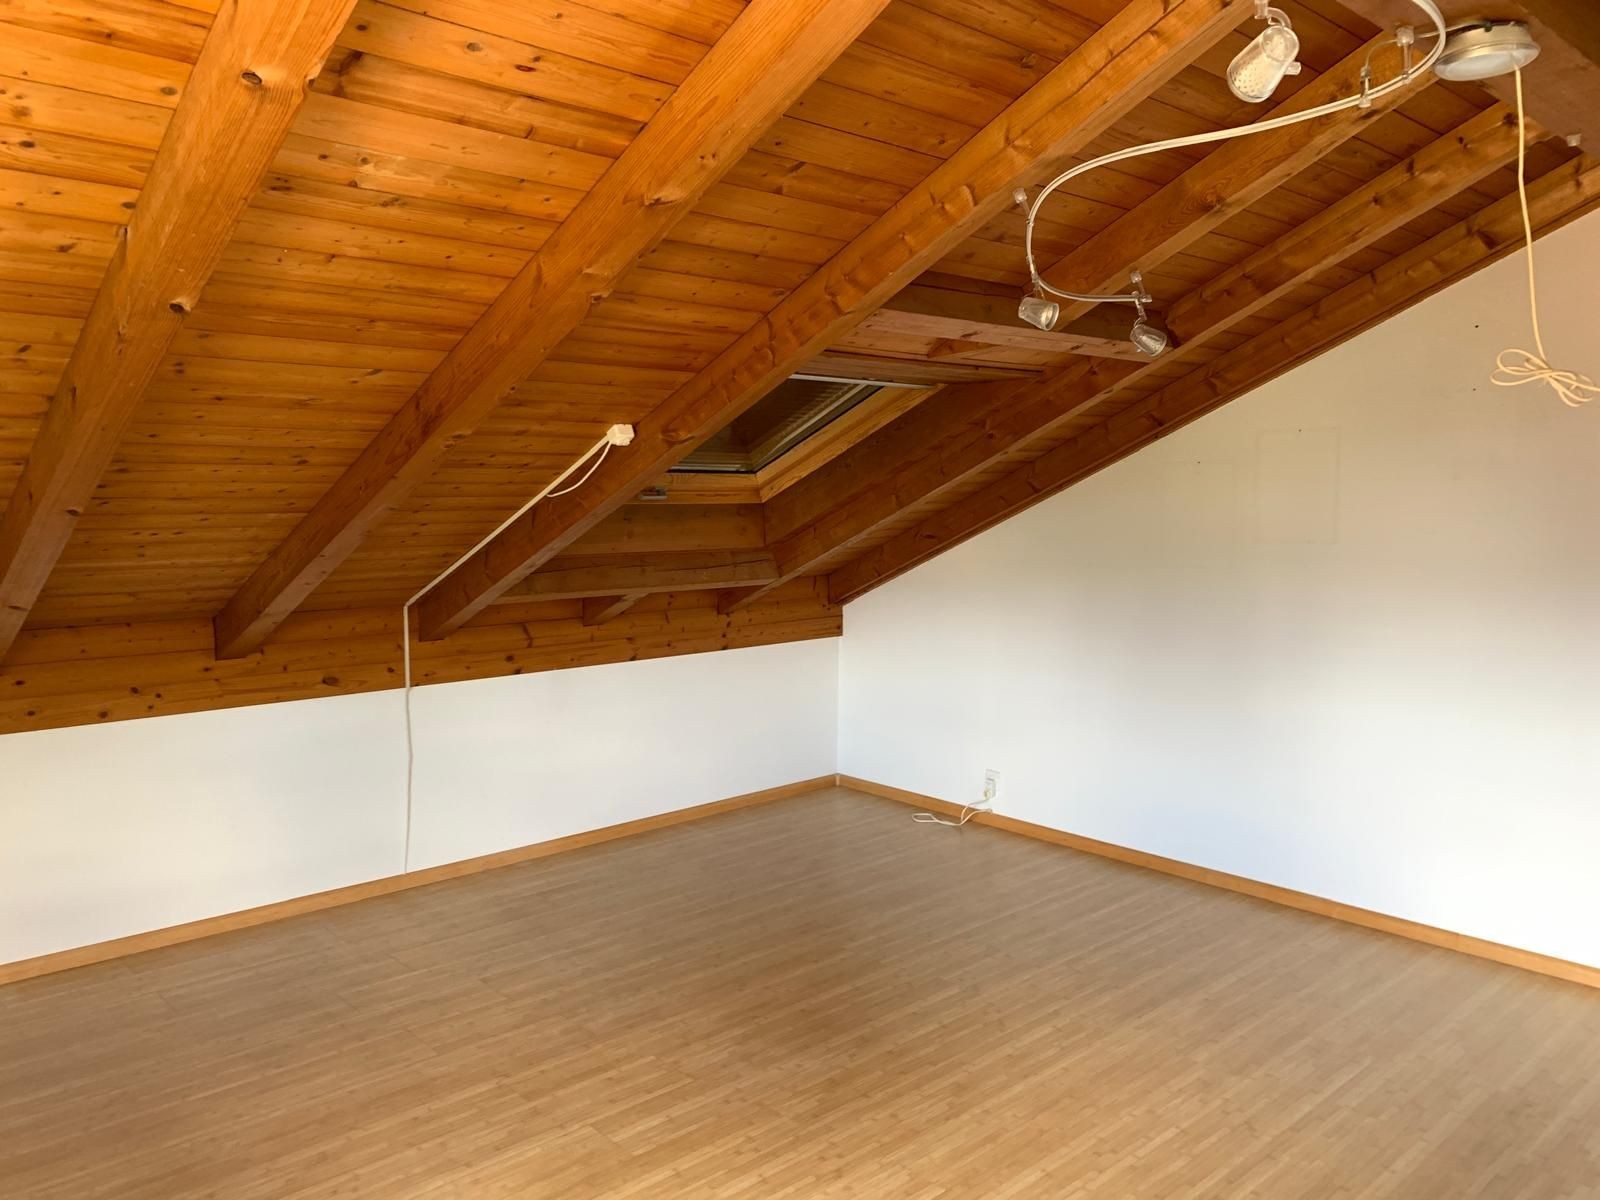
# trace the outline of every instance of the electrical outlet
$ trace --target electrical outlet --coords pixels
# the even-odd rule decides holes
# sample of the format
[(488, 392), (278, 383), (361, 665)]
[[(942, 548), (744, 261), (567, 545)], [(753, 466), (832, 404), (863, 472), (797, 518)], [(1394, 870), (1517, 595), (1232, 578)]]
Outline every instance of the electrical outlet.
[(999, 787), (999, 771), (992, 769), (986, 769), (984, 779), (983, 798), (985, 802), (992, 805), (997, 800)]

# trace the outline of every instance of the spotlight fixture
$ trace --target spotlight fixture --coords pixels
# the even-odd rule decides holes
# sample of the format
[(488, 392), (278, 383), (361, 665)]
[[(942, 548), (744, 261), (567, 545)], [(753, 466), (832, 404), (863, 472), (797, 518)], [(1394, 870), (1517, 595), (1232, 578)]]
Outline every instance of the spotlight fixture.
[(1540, 47), (1525, 23), (1506, 20), (1480, 20), (1455, 27), (1447, 35), (1443, 51), (1434, 65), (1436, 74), (1449, 82), (1472, 82), (1507, 74), (1526, 66), (1539, 56)]
[(1287, 15), (1281, 10), (1271, 7), (1263, 0), (1257, 0), (1256, 15), (1267, 22), (1267, 27), (1232, 59), (1226, 73), (1228, 85), (1235, 96), (1246, 102), (1261, 103), (1269, 99), (1283, 78), (1301, 72), (1301, 65), (1297, 60), (1300, 44)]
[(1060, 316), (1060, 307), (1058, 303), (1037, 295), (1028, 295), (1021, 300), (1018, 307), (1018, 317), (1042, 331), (1051, 331), (1055, 326)]
[(1152, 358), (1158, 356), (1167, 348), (1170, 339), (1166, 330), (1149, 322), (1145, 306), (1152, 298), (1144, 288), (1142, 273), (1135, 271), (1131, 277), (1133, 292), (1132, 301), (1136, 310), (1136, 317), (1130, 331), (1130, 340), (1138, 352)]
[(1150, 323), (1141, 309), (1130, 331), (1130, 339), (1135, 347), (1140, 353), (1152, 358), (1161, 354), (1169, 345), (1169, 336), (1166, 331)]

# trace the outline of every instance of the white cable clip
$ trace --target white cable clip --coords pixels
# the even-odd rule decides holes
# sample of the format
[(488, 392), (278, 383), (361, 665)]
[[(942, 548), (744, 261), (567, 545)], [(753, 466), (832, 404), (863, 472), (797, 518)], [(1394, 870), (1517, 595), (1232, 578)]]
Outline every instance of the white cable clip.
[(1412, 49), (1416, 39), (1416, 31), (1414, 27), (1407, 25), (1396, 27), (1394, 35), (1395, 43), (1400, 47), (1402, 58), (1402, 75), (1407, 78), (1411, 77), (1413, 73)]
[(605, 435), (605, 441), (611, 446), (628, 446), (633, 440), (635, 432), (633, 425), (618, 423), (609, 427)]

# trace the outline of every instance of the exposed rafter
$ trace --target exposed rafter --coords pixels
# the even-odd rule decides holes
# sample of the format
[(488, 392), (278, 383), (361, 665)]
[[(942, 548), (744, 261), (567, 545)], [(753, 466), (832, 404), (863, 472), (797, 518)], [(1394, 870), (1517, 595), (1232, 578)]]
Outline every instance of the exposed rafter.
[(633, 444), (610, 457), (584, 489), (535, 509), (471, 558), (422, 602), (419, 613), (423, 637), (438, 638), (452, 631), (675, 463), (679, 458), (831, 343), (1010, 202), (1011, 188), (1065, 162), (1243, 18), (1246, 6), (1227, 0), (1134, 0), (855, 239), (704, 370), (639, 423)]
[[(1476, 116), (1178, 302), (1168, 317), (1183, 344), (1164, 358), (1140, 364), (1076, 362), (1041, 381), (986, 388), (947, 389), (858, 450), (857, 460), (838, 460), (830, 473), (819, 472), (767, 508), (767, 529), (784, 578), (795, 577), (908, 506), (992, 463), (995, 459), (1085, 411), (1152, 370), (1198, 348), (1279, 297), (1514, 159), (1517, 133), (1509, 112), (1498, 106)], [(829, 494), (854, 498), (818, 510)]]
[(157, 151), (131, 221), (124, 229), (0, 525), (0, 661), (4, 658), (24, 624), (176, 335), (216, 267), (251, 196), (259, 186), (355, 0), (259, 0), (220, 7)]
[[(0, 677), (12, 729), (394, 687), (400, 674), (397, 599), (479, 537), (613, 421), (639, 427), (637, 444), (523, 526), (458, 596), (466, 610), (533, 566), (450, 638), (412, 647), (418, 683), (837, 635), (844, 600), (1325, 345), (1495, 257), (1460, 238), (1391, 270), (1383, 266), (1510, 192), (1512, 135), (1492, 89), (1422, 77), (1384, 112), (1120, 163), (1062, 188), (1040, 214), (1040, 265), (1117, 288), (1142, 267), (1176, 345), (1152, 364), (1130, 357), (1128, 307), (1106, 304), (1042, 332), (1019, 321), (1022, 227), (1010, 191), (1102, 151), (1249, 121), (1349, 91), (1380, 27), (1421, 20), (1411, 3), (1343, 0), (1293, 10), (1309, 71), (1261, 106), (1230, 99), (1222, 72), (1260, 27), (1250, 0), (1208, 10), (1156, 0), (1020, 0), (886, 4), (768, 126), (708, 164), (687, 162), (731, 113), (741, 120), (764, 67), (741, 60), (657, 148), (716, 179), (653, 246), (657, 219), (689, 205), (686, 191), (661, 186), (665, 206), (580, 208), (694, 80), (748, 4), (649, 0), (507, 5), (485, 0), (357, 0), (261, 181), (227, 235), (230, 198), (204, 177), (154, 247), (146, 221), (174, 179), (161, 139), (192, 116), (193, 65), (258, 5), (61, 0), (0, 6), (0, 528), (24, 511), (32, 545), (63, 537), (64, 483), (89, 497), (62, 549), (0, 561), (0, 603), (44, 583), (27, 611), (0, 609), (9, 646)], [(1448, 14), (1529, 18), (1545, 51), (1523, 76), (1537, 141), (1526, 158), (1542, 217), (1559, 209), (1555, 170), (1575, 157), (1559, 140), (1595, 113), (1600, 29), (1588, 0), (1443, 0)], [(101, 284), (143, 249), (156, 281), (214, 228), (227, 243), (186, 319), (160, 305), (99, 368), (133, 382), (56, 398), (106, 324), (84, 331)], [(527, 329), (466, 363), (451, 353), (532, 260), (565, 246), (556, 273), (581, 261), (582, 280), (522, 313)], [(316, 588), (257, 651), (219, 662), (214, 621), (254, 571), (282, 568), (265, 624)], [(544, 356), (461, 442), (436, 388), (493, 376), (500, 353)], [(799, 388), (736, 418), (790, 373), (896, 380), (804, 425)], [(725, 428), (739, 446), (797, 444), (710, 472), (674, 459), (704, 431)], [(333, 554), (284, 558), (318, 501)], [(794, 33), (829, 0), (756, 0)], [(236, 116), (212, 138), (246, 154), (268, 127)], [(355, 492), (328, 492), (355, 461), (393, 451)], [(1504, 204), (1469, 234), (1516, 249)], [(1364, 271), (1370, 295), (1334, 312), (1332, 295)], [(192, 145), (187, 166), (222, 170), (217, 146)], [(121, 438), (90, 409), (124, 414), (138, 400)], [(402, 409), (417, 417), (399, 442), (384, 427)], [(1231, 26), (1196, 56), (1211, 21)], [(660, 182), (634, 171), (635, 198)], [(370, 519), (358, 549), (327, 574)]]
[[(948, 388), (769, 503), (766, 528), (780, 569), (777, 581), (744, 590), (724, 607), (736, 609), (760, 599), (772, 586), (814, 571), (905, 509), (989, 466), (1001, 456), (1098, 403), (1150, 370), (1170, 363), (1171, 355), (1153, 363), (1076, 362), (1041, 382)], [(1514, 118), (1498, 105), (1473, 118), (1176, 304), (1168, 321), (1186, 347), (1195, 349), (1278, 297), (1512, 160), (1517, 150)]]
[(971, 382), (993, 379), (1028, 378), (1039, 374), (1036, 368), (968, 362), (950, 354), (942, 358), (932, 356), (908, 357), (862, 354), (833, 350), (818, 355), (797, 365), (797, 373), (916, 386), (934, 387), (956, 382)]
[(1121, 314), (1102, 310), (1089, 312), (1069, 324), (1050, 331), (1038, 330), (1018, 317), (1016, 295), (998, 296), (915, 285), (905, 288), (864, 321), (861, 328), (916, 336), (1006, 346), (1052, 354), (1068, 354), (1131, 359), (1139, 356), (1128, 337), (1128, 320)]
[(798, 5), (789, 0), (753, 0), (557, 230), (341, 477), (232, 598), (215, 620), (217, 656), (232, 657), (253, 651), (354, 550), (381, 519), (432, 473), (451, 448), (470, 434), (667, 232), (795, 99), (848, 47), (888, 0), (825, 0)]
[(616, 595), (591, 597), (583, 600), (581, 618), (583, 625), (592, 627), (604, 624), (628, 611), (648, 593), (640, 591)]
[(654, 592), (712, 590), (774, 581), (777, 577), (776, 562), (766, 551), (715, 550), (621, 556), (608, 559), (568, 563), (564, 558), (531, 575), (499, 599), (503, 602), (574, 599), (617, 594), (648, 594)]
[[(1131, 270), (1150, 272), (1345, 142), (1431, 82), (1425, 73), (1411, 82), (1380, 97), (1367, 109), (1348, 109), (1302, 124), (1271, 130), (1222, 144), (1177, 178), (1042, 273), (1050, 283), (1084, 294), (1126, 290)], [(1299, 112), (1360, 92), (1362, 69), (1371, 61), (1376, 71), (1400, 69), (1395, 51), (1381, 51), (1384, 36), (1363, 45), (1264, 116), (1272, 118)], [(1092, 310), (1084, 304), (1062, 303), (1062, 320), (1072, 320)]]
[[(1166, 322), (1181, 344), (1192, 344), (1212, 335), (1220, 326), (1229, 328), (1350, 254), (1368, 246), (1449, 197), (1476, 184), (1516, 158), (1519, 133), (1515, 115), (1503, 105), (1494, 105), (1293, 230), (1269, 247), (1250, 256), (1191, 293), (1167, 310)], [(1542, 136), (1541, 129), (1530, 127), (1530, 141)]]
[[(1522, 234), (1517, 198), (1512, 195), (1453, 227), (1132, 406), (1126, 411), (1021, 466), (953, 506), (935, 514), (831, 573), (830, 598), (842, 604), (1061, 490), (1173, 430), (1349, 338), (1471, 272), (1520, 247)], [(1543, 234), (1600, 205), (1600, 166), (1579, 158), (1530, 185), (1531, 210), (1536, 231)]]
[[(619, 555), (658, 555), (722, 551), (764, 551), (765, 539), (761, 504), (755, 503), (676, 504), (642, 503), (626, 505), (597, 524), (571, 546), (569, 555), (548, 564), (552, 573), (574, 559)], [(616, 584), (601, 590), (622, 590)]]

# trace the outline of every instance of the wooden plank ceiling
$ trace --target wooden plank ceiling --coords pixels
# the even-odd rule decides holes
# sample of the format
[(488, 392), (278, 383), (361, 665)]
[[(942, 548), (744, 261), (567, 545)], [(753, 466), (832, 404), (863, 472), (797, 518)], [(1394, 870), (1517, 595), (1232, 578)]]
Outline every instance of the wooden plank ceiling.
[[(1375, 36), (1409, 7), (1386, 0), (1288, 2), (1307, 66), (1265, 107), (1237, 102), (1221, 73), (1254, 28), (1242, 0), (261, 0), (243, 17), (213, 0), (0, 0), (0, 670), (0, 732), (396, 685), (400, 605), (618, 422), (639, 430), (583, 487), (514, 524), (423, 602), (417, 671), (427, 682), (838, 634), (839, 605), (1518, 247), (1514, 127), (1502, 94), (1426, 79), (1374, 108), (1220, 146), (1138, 159), (1079, 178), (1047, 204), (1036, 238), (1052, 279), (1087, 289), (1120, 284), (1138, 267), (1180, 345), (1153, 362), (1131, 353), (1123, 311), (1076, 308), (1048, 335), (1015, 320), (1026, 275), (1012, 190), (1107, 149), (1235, 124), (1349, 93)], [(1547, 54), (1528, 71), (1533, 212), (1542, 233), (1600, 204), (1600, 168), (1568, 142), (1600, 112), (1597, 19), (1575, 0), (1521, 0), (1503, 11), (1535, 20)], [(673, 463), (794, 372), (925, 384), (881, 391), (755, 475), (668, 475)]]

